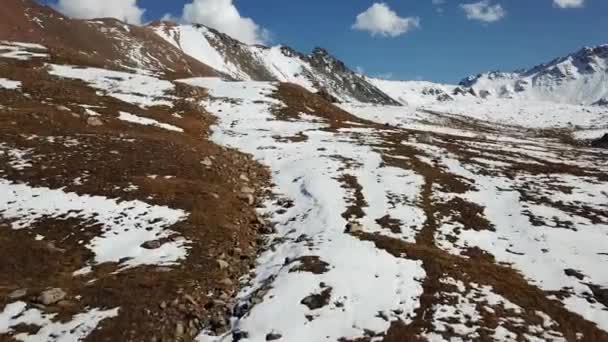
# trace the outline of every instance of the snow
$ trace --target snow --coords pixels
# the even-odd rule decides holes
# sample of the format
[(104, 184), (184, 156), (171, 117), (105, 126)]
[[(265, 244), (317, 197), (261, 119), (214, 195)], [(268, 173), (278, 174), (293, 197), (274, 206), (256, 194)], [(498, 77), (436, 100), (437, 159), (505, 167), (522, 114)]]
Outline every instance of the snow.
[[(270, 111), (271, 106), (280, 106), (281, 102), (268, 97), (275, 89), (274, 84), (257, 82), (225, 82), (214, 78), (181, 80), (189, 84), (208, 88), (212, 99), (205, 107), (219, 118), (212, 137), (213, 141), (252, 154), (261, 162), (271, 168), (276, 193), (293, 201), (294, 206), (271, 218), (283, 242), (259, 257), (255, 279), (237, 296), (242, 304), (260, 292), (265, 293), (262, 302), (254, 306), (248, 314), (234, 322), (233, 328), (249, 332), (248, 341), (264, 341), (267, 333), (277, 331), (288, 341), (313, 341), (363, 337), (366, 330), (384, 333), (396, 319), (408, 322), (419, 304), (418, 298), (422, 292), (421, 281), (426, 277), (420, 262), (396, 257), (376, 248), (373, 243), (362, 241), (344, 232), (347, 221), (341, 214), (346, 211), (352, 200), (352, 192), (344, 188), (338, 179), (345, 175), (355, 175), (363, 187), (362, 192), (370, 206), (364, 207), (365, 217), (358, 220), (366, 231), (373, 232), (383, 229), (374, 221), (387, 214), (404, 221), (403, 227), (415, 226), (419, 228), (425, 219), (423, 211), (406, 204), (417, 197), (421, 184), (420, 176), (399, 169), (381, 166), (382, 161), (379, 154), (358, 139), (367, 139), (368, 130), (342, 130), (335, 132), (327, 132), (328, 123), (317, 118), (313, 121), (309, 115), (302, 115), (298, 120), (284, 121), (276, 120)], [(304, 256), (315, 256), (329, 265), (326, 273), (289, 272), (296, 264), (286, 264), (284, 260), (296, 260)], [(331, 297), (327, 305), (311, 311), (299, 301), (312, 294), (322, 291), (320, 283), (331, 290)], [(302, 133), (308, 138), (303, 142), (281, 142), (276, 136), (292, 136)], [(271, 214), (281, 208), (277, 203), (267, 202), (261, 214)], [(395, 235), (411, 241), (415, 235), (416, 227)], [(350, 168), (345, 168), (345, 162), (332, 156), (339, 155), (353, 162)], [(388, 200), (391, 195), (405, 199), (392, 206)], [(198, 338), (202, 341), (214, 341), (218, 339), (204, 334)], [(237, 105), (231, 101), (223, 101), (225, 97), (238, 100)], [(388, 317), (388, 321), (378, 316), (379, 312)], [(311, 322), (305, 315), (311, 315)]]
[(18, 42), (8, 41), (0, 41), (0, 58), (8, 58), (20, 60), (29, 60), (32, 58), (47, 58), (48, 54), (39, 51), (46, 51), (46, 47), (38, 44)]
[(40, 328), (36, 333), (20, 333), (13, 336), (17, 341), (30, 342), (75, 342), (83, 340), (104, 320), (117, 317), (119, 309), (117, 308), (106, 310), (90, 309), (86, 312), (75, 315), (71, 320), (54, 320), (57, 314), (46, 314), (37, 309), (33, 308), (28, 309), (26, 303), (22, 302), (16, 302), (7, 305), (0, 314), (0, 334), (5, 334), (13, 332), (12, 328), (21, 324), (35, 326)]
[(456, 86), (423, 81), (404, 81), (386, 80), (374, 78), (366, 78), (366, 80), (400, 103), (409, 107), (418, 107), (432, 103), (437, 102), (438, 91), (445, 94), (451, 94), (456, 87)]
[(575, 139), (582, 140), (589, 140), (598, 139), (602, 137), (607, 134), (608, 134), (608, 128), (599, 128), (597, 129), (592, 129), (580, 130), (574, 131), (572, 135)]
[(119, 119), (124, 121), (141, 125), (153, 126), (161, 128), (166, 130), (178, 132), (183, 132), (183, 129), (170, 124), (162, 123), (153, 119), (138, 116), (125, 112), (120, 111), (119, 114)]
[[(452, 95), (455, 86), (417, 81), (393, 81), (373, 79), (367, 79), (374, 85), (403, 104), (403, 107), (377, 106), (377, 114), (370, 110), (372, 106), (368, 104), (354, 103), (340, 105), (346, 109), (354, 111), (358, 116), (365, 115), (368, 120), (388, 122), (394, 124), (416, 121), (421, 121), (427, 118), (435, 123), (439, 123), (443, 130), (451, 129), (445, 125), (449, 122), (437, 122), (437, 117), (433, 117), (433, 113), (464, 120), (471, 118), (489, 123), (505, 125), (512, 125), (533, 128), (567, 128), (572, 129), (576, 126), (585, 127), (591, 127), (604, 126), (608, 119), (608, 108), (597, 106), (586, 106), (533, 99), (512, 99), (491, 97), (483, 99), (469, 95)], [(450, 95), (452, 99), (445, 101), (437, 100), (437, 91)], [(430, 129), (426, 122), (418, 122), (420, 130)]]
[(147, 75), (142, 74), (113, 71), (104, 69), (50, 64), (49, 74), (65, 78), (78, 79), (88, 83), (91, 86), (99, 90), (101, 95), (107, 95), (128, 103), (134, 104), (142, 107), (161, 106), (173, 107), (173, 101), (174, 97), (167, 94), (174, 90), (174, 85), (169, 81), (163, 80)]
[(0, 76), (0, 89), (7, 89), (11, 90), (13, 89), (17, 89), (21, 87), (21, 82), (19, 81), (10, 80), (5, 78), (1, 78)]
[(469, 117), (490, 122), (533, 128), (557, 128), (577, 126), (587, 127), (605, 124), (608, 119), (608, 109), (595, 106), (583, 106), (543, 101), (502, 99), (476, 99), (472, 97), (459, 97), (455, 100), (450, 102), (430, 104), (422, 108), (427, 110), (458, 115), (464, 117)]
[(16, 170), (24, 170), (28, 168), (32, 167), (31, 156), (33, 152), (33, 149), (27, 149), (11, 148), (7, 143), (0, 142), (0, 157), (7, 157), (8, 161), (7, 165)]
[[(546, 291), (558, 291), (568, 286), (569, 290), (564, 303), (568, 309), (579, 314), (596, 323), (602, 329), (608, 331), (608, 313), (601, 304), (591, 303), (585, 300), (585, 295), (589, 290), (586, 284), (565, 274), (564, 270), (569, 268), (578, 270), (589, 277), (588, 281), (593, 284), (608, 284), (608, 276), (603, 272), (604, 266), (598, 259), (598, 255), (605, 252), (605, 247), (608, 243), (608, 221), (593, 222), (570, 211), (566, 212), (559, 208), (527, 202), (516, 189), (522, 189), (523, 185), (532, 186), (528, 195), (542, 197), (542, 193), (535, 195), (535, 186), (544, 189), (551, 189), (556, 185), (551, 178), (522, 175), (514, 181), (508, 177), (484, 175), (473, 172), (463, 164), (448, 153), (440, 152), (433, 155), (453, 173), (471, 181), (477, 189), (458, 196), (485, 208), (484, 215), (494, 227), (496, 231), (485, 231), (463, 230), (452, 247), (441, 246), (458, 255), (459, 248), (469, 247), (477, 247), (492, 254), (498, 262), (511, 264), (535, 285)], [(587, 180), (565, 175), (557, 180), (575, 188), (571, 195), (551, 192), (552, 200), (561, 201), (566, 205), (587, 206), (606, 212), (608, 195), (606, 186), (594, 186)], [(535, 227), (526, 214), (530, 211), (544, 222), (543, 227)], [(554, 219), (568, 222), (574, 229), (558, 228), (552, 224)], [(452, 231), (453, 224), (446, 220), (443, 232)], [(428, 146), (419, 146), (428, 152)]]
[(297, 84), (312, 92), (316, 92), (316, 87), (306, 75), (306, 72), (311, 73), (312, 71), (310, 64), (296, 57), (290, 57), (285, 55), (282, 50), (282, 46), (276, 46), (269, 48), (263, 48), (252, 46), (250, 50), (258, 61), (262, 63), (278, 81)]
[(154, 28), (155, 32), (161, 37), (188, 55), (206, 64), (219, 71), (234, 77), (241, 78), (246, 78), (247, 74), (241, 71), (224, 57), (209, 41), (214, 37), (205, 26), (196, 27), (192, 25), (179, 25), (173, 27), (159, 26)]
[(121, 263), (121, 268), (129, 268), (144, 265), (173, 265), (186, 257), (188, 240), (174, 238), (157, 249), (151, 251), (140, 246), (146, 242), (175, 236), (177, 233), (166, 228), (186, 219), (188, 215), (183, 211), (160, 206), (153, 206), (140, 201), (123, 201), (97, 196), (81, 195), (60, 190), (41, 187), (32, 187), (26, 184), (16, 184), (0, 178), (0, 216), (9, 221), (14, 229), (33, 229), (36, 223), (48, 218), (66, 219), (71, 218), (80, 219), (85, 227), (101, 225), (101, 233), (90, 240), (86, 246), (94, 253), (94, 262), (98, 264), (109, 262)]
[(471, 87), (479, 94), (483, 91), (487, 92), (488, 96), (523, 100), (544, 101), (562, 103), (590, 105), (608, 96), (608, 45), (601, 45), (593, 48), (587, 47), (582, 49), (577, 52), (527, 70), (509, 73), (494, 72), (484, 73), (474, 77), (470, 77), (463, 81), (465, 85)]

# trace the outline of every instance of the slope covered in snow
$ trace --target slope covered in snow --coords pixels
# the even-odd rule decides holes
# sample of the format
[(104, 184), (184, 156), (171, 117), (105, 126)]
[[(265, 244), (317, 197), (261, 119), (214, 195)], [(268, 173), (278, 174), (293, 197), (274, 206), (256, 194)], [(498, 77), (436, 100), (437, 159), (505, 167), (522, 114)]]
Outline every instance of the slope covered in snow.
[(326, 50), (318, 48), (308, 55), (300, 53), (286, 46), (267, 47), (258, 45), (248, 45), (240, 42), (222, 33), (202, 25), (178, 25), (166, 22), (157, 22), (150, 26), (158, 35), (182, 50), (187, 54), (237, 80), (277, 81), (294, 83), (300, 85), (313, 92), (324, 91), (339, 100), (347, 102), (354, 101), (382, 104), (397, 104), (395, 101), (371, 84), (363, 77), (350, 70), (345, 64), (329, 54)]
[(548, 63), (539, 65), (530, 69), (511, 73), (495, 72), (484, 73), (463, 80), (460, 85), (472, 88), (479, 97), (494, 97), (535, 100), (574, 104), (584, 104), (589, 105), (602, 102), (608, 98), (608, 44), (594, 47), (586, 47), (565, 57), (558, 58)]
[(243, 279), (247, 286), (238, 294), (230, 332), (221, 336), (207, 331), (198, 336), (200, 341), (264, 341), (282, 339), (288, 341), (416, 340), (443, 341), (482, 339), (490, 341), (547, 340), (602, 340), (608, 338), (608, 303), (604, 298), (608, 279), (604, 272), (608, 226), (605, 151), (572, 147), (554, 138), (537, 137), (527, 129), (477, 122), (464, 116), (415, 111), (400, 106), (344, 105), (355, 116), (307, 95), (293, 86), (262, 82), (234, 82), (200, 78), (180, 81), (205, 88), (213, 95), (202, 104), (218, 117), (212, 140), (249, 153), (272, 169), (273, 183), (272, 194), (258, 211), (274, 224), (268, 249), (260, 255), (255, 272)]

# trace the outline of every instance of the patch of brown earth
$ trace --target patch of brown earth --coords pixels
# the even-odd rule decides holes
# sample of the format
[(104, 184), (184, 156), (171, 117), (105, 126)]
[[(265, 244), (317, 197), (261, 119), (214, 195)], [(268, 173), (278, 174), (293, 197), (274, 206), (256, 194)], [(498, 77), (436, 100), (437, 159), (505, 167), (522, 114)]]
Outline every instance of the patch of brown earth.
[[(141, 200), (150, 204), (182, 209), (189, 214), (188, 219), (169, 228), (190, 241), (187, 259), (172, 267), (147, 266), (116, 272), (119, 265), (112, 263), (94, 266), (91, 273), (74, 277), (73, 272), (82, 268), (91, 260), (91, 252), (83, 246), (100, 232), (98, 228), (80, 220), (59, 218), (41, 220), (27, 230), (12, 230), (6, 220), (0, 223), (0, 308), (14, 301), (7, 296), (16, 290), (27, 289), (24, 299), (31, 308), (40, 292), (50, 287), (63, 289), (67, 293), (66, 304), (40, 307), (44, 312), (58, 313), (60, 319), (68, 319), (88, 308), (110, 309), (120, 307), (118, 318), (104, 320), (88, 341), (159, 340), (190, 340), (204, 327), (219, 333), (227, 329), (240, 277), (252, 269), (258, 246), (258, 225), (254, 207), (240, 198), (240, 191), (244, 185), (255, 189), (255, 197), (263, 195), (259, 190), (267, 184), (268, 172), (248, 156), (218, 146), (205, 139), (214, 118), (200, 109), (196, 101), (206, 96), (203, 91), (180, 84), (176, 86), (174, 108), (160, 107), (142, 108), (102, 95), (82, 82), (52, 77), (36, 61), (20, 62), (0, 60), (0, 75), (22, 81), (22, 90), (0, 90), (0, 140), (7, 148), (27, 150), (31, 166), (15, 169), (4, 155), (0, 156), (0, 178), (36, 187), (59, 188), (82, 195), (96, 195), (123, 200)], [(151, 118), (183, 128), (184, 134), (149, 126), (135, 125), (117, 119), (120, 110)], [(101, 125), (90, 125), (83, 105), (93, 106)], [(32, 327), (20, 327), (16, 332), (27, 330)], [(36, 242), (36, 234), (46, 237)], [(5, 334), (0, 339), (11, 339)]]

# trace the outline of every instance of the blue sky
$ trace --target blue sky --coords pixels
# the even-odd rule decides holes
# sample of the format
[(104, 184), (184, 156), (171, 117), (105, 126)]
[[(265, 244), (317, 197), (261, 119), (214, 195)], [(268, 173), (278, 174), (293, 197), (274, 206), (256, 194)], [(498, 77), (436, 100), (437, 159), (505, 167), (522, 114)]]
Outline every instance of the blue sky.
[[(583, 46), (608, 43), (608, 0), (585, 0), (581, 7), (559, 8), (552, 1), (574, 4), (582, 0), (486, 0), (490, 6), (500, 5), (503, 13), (501, 18), (488, 22), (468, 18), (460, 4), (476, 2), (480, 0), (461, 1), (457, 0), (385, 0), (385, 4), (401, 18), (419, 17), (419, 26), (395, 37), (373, 36), (370, 32), (352, 29), (357, 16), (376, 2), (360, 0), (311, 0), (303, 1), (269, 0), (233, 0), (234, 4), (242, 17), (249, 17), (260, 27), (269, 31), (271, 44), (285, 44), (306, 52), (317, 46), (325, 47), (353, 68), (360, 67), (369, 75), (389, 75), (396, 79), (421, 79), (444, 82), (456, 82), (468, 75), (490, 70), (510, 70), (534, 65), (574, 51)], [(146, 9), (142, 21), (158, 19), (169, 12), (177, 17), (181, 17), (184, 4), (193, 0), (162, 1), (158, 0), (137, 0), (137, 6)], [(216, 0), (220, 2), (230, 2), (230, 0)], [(444, 2), (440, 6), (434, 2)]]

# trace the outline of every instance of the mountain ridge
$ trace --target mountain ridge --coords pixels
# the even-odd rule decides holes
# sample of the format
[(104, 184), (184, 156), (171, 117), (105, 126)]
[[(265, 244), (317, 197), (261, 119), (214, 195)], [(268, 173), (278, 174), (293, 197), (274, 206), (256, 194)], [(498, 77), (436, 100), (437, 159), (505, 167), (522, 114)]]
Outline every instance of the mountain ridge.
[(528, 69), (522, 69), (510, 72), (491, 71), (468, 77), (462, 80), (459, 85), (473, 89), (475, 93), (482, 97), (490, 97), (511, 98), (529, 100), (539, 100), (564, 103), (590, 105), (603, 103), (608, 97), (608, 44), (601, 44), (593, 47), (584, 47), (563, 57), (558, 57), (546, 63), (542, 63)]
[(169, 22), (155, 22), (149, 26), (160, 36), (176, 47), (180, 48), (187, 54), (201, 61), (206, 61), (214, 68), (236, 79), (245, 80), (290, 82), (300, 85), (313, 92), (327, 93), (338, 100), (347, 102), (353, 101), (382, 104), (399, 105), (399, 103), (368, 82), (323, 48), (316, 48), (309, 54), (302, 53), (288, 46), (280, 45), (270, 47), (259, 45), (248, 45), (216, 30), (200, 24), (182, 25)]

